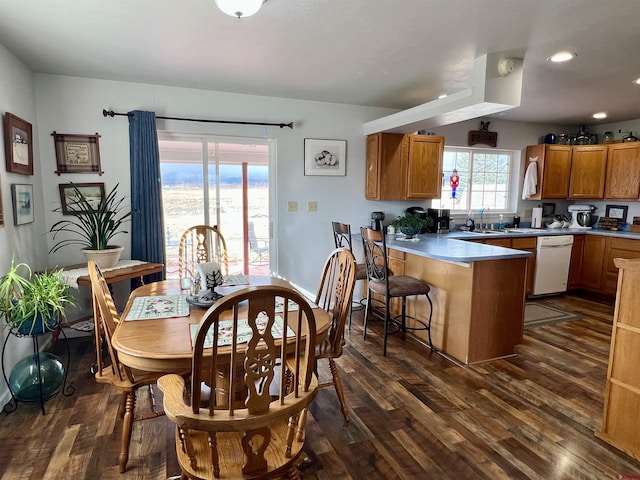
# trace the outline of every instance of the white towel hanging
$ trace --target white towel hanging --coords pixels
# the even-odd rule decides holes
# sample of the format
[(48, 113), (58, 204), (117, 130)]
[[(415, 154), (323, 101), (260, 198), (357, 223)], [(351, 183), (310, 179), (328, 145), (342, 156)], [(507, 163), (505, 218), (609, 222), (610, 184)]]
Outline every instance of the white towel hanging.
[(522, 194), (522, 199), (526, 200), (536, 193), (538, 181), (537, 162), (538, 157), (529, 157), (529, 164), (526, 171), (524, 179)]

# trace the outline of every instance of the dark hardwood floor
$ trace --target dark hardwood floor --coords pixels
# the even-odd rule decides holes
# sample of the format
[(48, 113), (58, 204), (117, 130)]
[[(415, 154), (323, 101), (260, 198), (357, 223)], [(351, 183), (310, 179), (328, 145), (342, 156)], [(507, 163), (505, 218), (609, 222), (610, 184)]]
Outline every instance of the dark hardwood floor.
[[(374, 321), (366, 342), (361, 339), (362, 314), (356, 311), (343, 356), (338, 361), (352, 420), (345, 424), (333, 389), (321, 389), (309, 412), (306, 451), (310, 459), (302, 477), (309, 479), (597, 479), (632, 478), (640, 474), (640, 463), (593, 436), (601, 420), (613, 309), (613, 305), (569, 295), (542, 299), (543, 303), (579, 314), (580, 320), (526, 329), (524, 341), (515, 357), (464, 368), (399, 335), (391, 336), (387, 358), (381, 356), (381, 324)], [(174, 452), (173, 425), (164, 417), (135, 424), (127, 473), (118, 474), (118, 455), (122, 420), (115, 420), (119, 397), (107, 386), (96, 384), (88, 370), (94, 359), (91, 338), (72, 340), (73, 364), (68, 379), (77, 389), (72, 397), (57, 396), (46, 403), (46, 415), (41, 415), (37, 405), (19, 404), (16, 413), (0, 413), (0, 479), (163, 479), (179, 473)], [(144, 410), (150, 401), (146, 392), (137, 403)], [(326, 378), (329, 369), (322, 364), (321, 376)]]

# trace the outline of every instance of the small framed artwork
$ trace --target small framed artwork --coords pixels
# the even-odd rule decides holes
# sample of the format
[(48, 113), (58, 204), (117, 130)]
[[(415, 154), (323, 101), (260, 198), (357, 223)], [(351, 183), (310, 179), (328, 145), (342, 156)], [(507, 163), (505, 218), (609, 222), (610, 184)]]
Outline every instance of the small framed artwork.
[(617, 219), (622, 223), (626, 223), (627, 214), (628, 210), (628, 206), (606, 205), (606, 217)]
[(97, 173), (101, 176), (104, 172), (101, 170), (99, 149), (99, 134), (91, 135), (59, 134), (54, 131), (52, 135), (54, 139), (57, 167), (56, 173), (59, 175), (63, 173)]
[(86, 211), (79, 209), (77, 203), (78, 197), (74, 186), (78, 188), (85, 199), (90, 203), (92, 207), (96, 208), (105, 197), (105, 190), (104, 183), (78, 183), (76, 184), (59, 184), (60, 197), (61, 201), (61, 208), (63, 215), (74, 215), (86, 213)]
[(7, 172), (29, 175), (33, 175), (33, 149), (32, 128), (31, 124), (7, 112), (4, 116), (5, 150)]
[(304, 175), (346, 176), (346, 140), (334, 140), (312, 139), (304, 139)]
[(34, 222), (33, 201), (33, 185), (23, 184), (11, 184), (14, 219), (14, 225), (17, 226)]

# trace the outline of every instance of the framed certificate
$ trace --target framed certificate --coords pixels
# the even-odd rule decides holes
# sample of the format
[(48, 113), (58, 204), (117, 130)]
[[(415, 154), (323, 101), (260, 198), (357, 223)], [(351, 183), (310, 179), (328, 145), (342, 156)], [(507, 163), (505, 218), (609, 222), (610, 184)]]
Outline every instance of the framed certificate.
[(29, 175), (33, 175), (33, 156), (32, 125), (29, 123), (7, 112), (4, 116), (6, 167), (7, 172)]
[(100, 134), (90, 135), (59, 134), (54, 131), (52, 135), (54, 139), (57, 167), (56, 173), (59, 175), (63, 173), (97, 173), (101, 176), (104, 172), (101, 170), (98, 138), (99, 140)]

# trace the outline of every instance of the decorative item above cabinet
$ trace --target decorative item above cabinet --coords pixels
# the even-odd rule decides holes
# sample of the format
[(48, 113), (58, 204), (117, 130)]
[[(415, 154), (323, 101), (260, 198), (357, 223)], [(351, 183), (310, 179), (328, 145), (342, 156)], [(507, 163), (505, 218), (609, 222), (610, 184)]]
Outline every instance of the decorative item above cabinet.
[(442, 178), (442, 164), (444, 145), (444, 137), (429, 135), (382, 133), (367, 136), (365, 198), (372, 200), (401, 200), (438, 198), (441, 192)]

